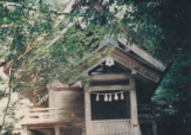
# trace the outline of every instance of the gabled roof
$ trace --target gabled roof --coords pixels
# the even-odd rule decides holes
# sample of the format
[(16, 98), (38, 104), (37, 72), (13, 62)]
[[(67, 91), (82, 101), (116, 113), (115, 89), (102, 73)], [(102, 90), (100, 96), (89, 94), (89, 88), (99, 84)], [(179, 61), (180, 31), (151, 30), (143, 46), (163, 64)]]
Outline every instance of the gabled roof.
[[(162, 74), (166, 68), (163, 63), (153, 57), (145, 51), (142, 49), (141, 49), (135, 45), (129, 45), (125, 44), (124, 40), (120, 38), (119, 37), (116, 41), (115, 39), (111, 37), (106, 37), (101, 43), (98, 49), (97, 50), (102, 56), (102, 58), (90, 68), (85, 72), (90, 72), (101, 64), (105, 63), (103, 64), (107, 65), (107, 61), (112, 61), (113, 59), (114, 63), (116, 63), (122, 66), (127, 69), (135, 72), (139, 75), (145, 78), (154, 82), (159, 82), (162, 76)], [(104, 51), (110, 48), (113, 49), (111, 52), (112, 53), (106, 54)]]
[(136, 55), (133, 57), (136, 57), (137, 55), (137, 60), (139, 57), (139, 59), (148, 64), (150, 64), (150, 66), (152, 66), (157, 69), (163, 71), (166, 69), (166, 66), (161, 62), (155, 58), (153, 57), (144, 50), (140, 48), (134, 44), (130, 45), (127, 44), (127, 40), (124, 38), (118, 38), (118, 41), (124, 45), (125, 47), (125, 52), (128, 53), (132, 52)]
[(100, 44), (100, 45), (97, 50), (98, 51), (105, 47), (105, 46), (112, 45), (117, 48), (126, 53), (139, 60), (140, 61), (141, 61), (146, 64), (161, 71), (164, 71), (166, 68), (165, 64), (164, 64), (152, 56), (144, 50), (138, 47), (137, 45), (133, 44), (129, 45), (127, 42), (129, 41), (123, 37), (119, 37), (116, 39), (112, 38), (111, 36), (107, 36)]

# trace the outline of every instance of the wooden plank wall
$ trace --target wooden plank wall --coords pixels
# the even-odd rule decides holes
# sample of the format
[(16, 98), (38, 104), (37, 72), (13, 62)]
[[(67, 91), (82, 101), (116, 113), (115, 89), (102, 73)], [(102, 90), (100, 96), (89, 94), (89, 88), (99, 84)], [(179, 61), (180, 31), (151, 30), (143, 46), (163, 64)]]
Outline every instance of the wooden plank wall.
[(99, 120), (101, 121), (97, 120), (99, 121), (92, 121), (93, 127), (92, 135), (131, 135), (130, 128), (131, 127), (130, 120)]

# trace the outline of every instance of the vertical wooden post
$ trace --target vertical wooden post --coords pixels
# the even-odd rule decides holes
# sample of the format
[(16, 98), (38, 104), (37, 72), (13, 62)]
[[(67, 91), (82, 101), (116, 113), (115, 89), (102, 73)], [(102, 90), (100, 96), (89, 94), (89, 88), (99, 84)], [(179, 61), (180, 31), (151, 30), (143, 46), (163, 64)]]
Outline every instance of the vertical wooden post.
[(60, 135), (60, 127), (59, 126), (55, 126), (55, 135)]
[(157, 123), (158, 122), (154, 121), (152, 123), (152, 129), (153, 135), (158, 135)]
[(51, 108), (55, 107), (55, 91), (51, 89), (49, 91), (48, 89), (49, 99), (49, 107)]
[[(55, 91), (51, 89), (49, 91), (48, 89), (49, 99), (49, 106), (48, 104), (49, 108), (55, 108)], [(56, 110), (51, 110), (53, 109), (49, 110), (49, 114), (51, 121), (57, 120), (56, 119)]]
[(86, 123), (85, 127), (86, 131), (86, 135), (92, 135), (92, 131), (91, 120), (91, 100), (90, 102), (91, 99), (90, 94), (92, 94), (88, 92), (88, 88), (86, 86), (85, 92), (84, 90), (85, 94), (84, 92), (85, 96), (85, 103), (84, 101), (85, 105), (85, 123), (86, 121), (85, 125)]
[(137, 106), (137, 102), (136, 89), (135, 80), (132, 76), (130, 79), (130, 84), (131, 88), (130, 93), (130, 102), (131, 108), (130, 106), (131, 110), (131, 123), (133, 135), (141, 135), (141, 133), (138, 121), (138, 115)]
[(26, 126), (23, 127), (24, 131), (24, 135), (28, 135), (28, 130)]

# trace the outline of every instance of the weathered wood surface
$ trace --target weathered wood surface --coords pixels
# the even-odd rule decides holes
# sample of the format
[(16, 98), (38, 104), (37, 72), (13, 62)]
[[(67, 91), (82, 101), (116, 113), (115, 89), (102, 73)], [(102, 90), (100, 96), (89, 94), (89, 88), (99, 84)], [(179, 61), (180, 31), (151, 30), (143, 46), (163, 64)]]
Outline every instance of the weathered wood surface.
[(47, 84), (47, 89), (50, 90), (61, 91), (74, 90), (74, 91), (77, 90), (81, 90), (81, 87), (80, 86), (76, 86), (72, 85), (64, 84), (58, 80), (53, 80), (51, 83)]
[(130, 89), (130, 85), (109, 85), (107, 86), (94, 86), (90, 87), (88, 91), (90, 92), (93, 91), (106, 91), (111, 90), (109, 91), (114, 90), (129, 90)]
[[(64, 123), (81, 122), (82, 124), (83, 118), (83, 114), (84, 112), (80, 110), (77, 111), (77, 110), (72, 113), (71, 114), (71, 110), (68, 110), (60, 108), (42, 108), (36, 108), (38, 109), (33, 109), (27, 114), (25, 116), (21, 124), (24, 125), (44, 124), (59, 123)], [(79, 117), (80, 115), (82, 117)], [(76, 117), (77, 115), (78, 117)]]
[(130, 48), (133, 52), (139, 56), (144, 59), (149, 63), (152, 65), (153, 65), (159, 69), (159, 70), (164, 71), (166, 68), (166, 66), (156, 59), (147, 53), (145, 53), (147, 52), (139, 48), (135, 45), (131, 45)]
[(166, 68), (166, 66), (161, 62), (155, 58), (153, 57), (144, 50), (138, 47), (134, 44), (130, 45), (126, 45), (129, 43), (127, 43), (127, 39), (125, 38), (120, 38), (122, 37), (118, 38), (118, 41), (122, 43), (126, 48), (125, 50), (131, 51), (133, 52), (138, 56), (146, 61), (150, 64), (157, 68), (159, 70), (164, 71)]
[[(62, 91), (52, 90), (50, 88), (49, 93), (49, 107), (51, 108), (55, 108), (58, 110), (49, 110), (50, 115), (50, 119), (55, 119), (55, 121), (62, 122), (83, 122), (84, 120), (84, 102), (83, 92), (78, 90), (70, 90), (70, 89)], [(55, 112), (59, 114), (57, 115), (53, 115)]]
[(122, 53), (118, 50), (116, 49), (112, 55), (114, 60), (118, 62), (119, 62), (119, 64), (123, 65), (123, 66), (132, 70), (134, 70), (139, 74), (146, 78), (155, 82), (158, 82), (160, 79), (160, 75), (157, 73), (149, 69), (144, 66), (139, 62), (135, 60), (129, 56), (126, 55)]
[(131, 119), (132, 135), (141, 135), (140, 126), (139, 127), (138, 117), (137, 102), (136, 89), (135, 80), (136, 79), (132, 78), (130, 80), (131, 91), (130, 89), (130, 96), (131, 112)]
[(157, 122), (155, 121), (152, 122), (152, 127), (153, 135), (158, 135), (158, 129)]
[(76, 107), (80, 107), (79, 109), (82, 110), (83, 110), (84, 106), (83, 93), (82, 91), (65, 90), (66, 91), (55, 91), (49, 90), (49, 107), (52, 108), (64, 108), (62, 109), (67, 108), (65, 109), (71, 108), (71, 112), (73, 108), (74, 109), (77, 109)]
[(94, 81), (108, 81), (121, 80), (125, 80), (129, 78), (131, 76), (128, 74), (123, 74), (119, 73), (121, 74), (103, 74), (92, 76), (91, 75), (91, 80)]
[(86, 135), (92, 135), (92, 130), (90, 129), (92, 129), (91, 114), (91, 104), (90, 93), (88, 93), (87, 89), (89, 88), (86, 87), (84, 92), (85, 98), (85, 120), (86, 126), (85, 124), (86, 131)]
[(132, 135), (130, 134), (131, 132), (130, 126), (131, 128), (130, 120), (126, 120), (125, 119), (121, 120), (104, 120), (92, 121), (93, 126), (92, 130), (92, 134), (90, 135)]
[[(159, 82), (161, 77), (161, 74), (166, 68), (164, 65), (163, 70), (162, 69), (160, 70), (156, 68), (152, 68), (155, 67), (151, 64), (148, 64), (148, 62), (143, 62), (144, 60), (137, 59), (132, 56), (127, 54), (127, 53), (120, 49), (116, 47), (115, 50), (114, 48), (110, 54), (105, 54), (104, 51), (106, 49), (106, 45), (101, 51), (100, 49), (100, 54), (102, 57), (98, 63), (91, 67), (87, 70), (85, 72), (87, 73), (92, 70), (99, 66), (102, 63), (107, 61), (108, 57), (118, 63), (125, 67), (125, 68), (136, 71), (138, 74), (145, 78), (155, 82)], [(151, 60), (154, 61), (156, 60)], [(157, 63), (156, 61), (155, 63)]]
[(60, 135), (60, 127), (59, 126), (55, 126), (55, 135)]

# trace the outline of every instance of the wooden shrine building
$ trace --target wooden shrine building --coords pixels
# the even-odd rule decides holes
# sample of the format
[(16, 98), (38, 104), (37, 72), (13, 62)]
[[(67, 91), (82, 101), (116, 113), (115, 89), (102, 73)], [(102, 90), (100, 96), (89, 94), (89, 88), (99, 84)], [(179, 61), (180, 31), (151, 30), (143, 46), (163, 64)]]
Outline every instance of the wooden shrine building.
[(44, 108), (32, 109), (30, 113), (26, 115), (22, 124), (27, 134), (36, 135), (104, 135), (157, 135), (157, 118), (152, 108), (151, 96), (152, 96), (166, 69), (166, 66), (143, 50), (134, 45), (129, 46), (124, 38), (120, 38), (116, 40), (109, 38), (103, 41), (97, 51), (100, 55), (94, 63), (95, 64), (84, 72), (89, 76), (89, 82), (82, 86), (68, 86), (61, 83), (57, 80), (48, 85), (49, 97), (48, 107)]

